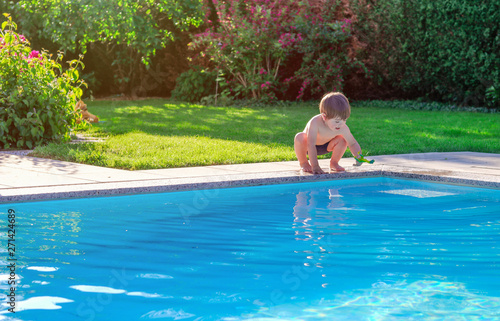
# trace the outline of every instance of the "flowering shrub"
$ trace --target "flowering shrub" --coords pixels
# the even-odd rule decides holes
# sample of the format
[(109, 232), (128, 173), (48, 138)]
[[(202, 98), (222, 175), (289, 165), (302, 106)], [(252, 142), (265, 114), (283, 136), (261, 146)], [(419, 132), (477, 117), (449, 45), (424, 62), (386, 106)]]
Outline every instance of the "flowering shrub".
[(322, 94), (329, 91), (342, 91), (344, 84), (344, 78), (357, 67), (362, 69), (367, 74), (369, 74), (362, 62), (348, 56), (348, 39), (352, 36), (351, 31), (351, 22), (348, 18), (338, 21), (317, 15), (311, 17), (312, 16), (300, 17), (297, 22), (297, 30), (302, 34), (306, 35), (297, 47), (297, 51), (303, 54), (301, 67), (296, 72), (293, 78), (291, 78), (302, 82), (296, 99), (301, 99), (308, 89), (313, 94), (317, 93)]
[[(286, 6), (292, 1), (284, 0), (273, 2), (262, 0), (253, 1), (249, 4), (237, 0), (221, 2), (214, 0), (213, 3), (216, 9), (219, 23), (213, 24), (204, 32), (195, 36), (192, 44), (193, 48), (204, 48), (202, 55), (208, 55), (215, 65), (227, 75), (230, 87), (237, 96), (261, 99), (265, 94), (269, 98), (273, 98), (273, 88), (277, 82), (279, 69), (288, 51), (286, 47), (278, 45), (277, 39), (288, 30), (289, 24), (286, 20), (290, 17), (291, 6)], [(207, 18), (210, 13), (207, 9)]]
[(47, 142), (65, 140), (69, 139), (69, 131), (75, 124), (77, 116), (74, 106), (81, 96), (82, 92), (80, 87), (83, 83), (80, 79), (76, 67), (82, 62), (78, 61), (72, 61), (68, 70), (63, 72), (60, 63), (63, 55), (58, 55), (57, 61), (51, 61), (49, 53), (32, 50), (27, 39), (22, 35), (16, 33), (16, 25), (8, 14), (3, 15), (8, 19), (2, 23), (0, 33), (0, 148), (32, 148)]
[[(313, 93), (334, 90), (342, 90), (344, 77), (355, 67), (365, 67), (361, 62), (357, 62), (347, 54), (348, 39), (351, 35), (351, 24), (349, 20), (337, 20), (337, 0), (327, 0), (322, 2), (321, 8), (313, 7), (307, 2), (298, 2), (291, 0), (256, 0), (252, 1), (242, 0), (212, 0), (218, 18), (217, 22), (206, 21), (210, 26), (205, 32), (195, 35), (192, 44), (193, 48), (202, 49), (201, 55), (205, 55), (211, 59), (216, 67), (226, 75), (229, 86), (236, 96), (241, 98), (274, 99), (276, 95), (285, 92), (290, 83), (301, 83), (300, 89), (293, 98), (301, 99), (306, 91)], [(282, 70), (292, 71), (287, 76)], [(207, 8), (207, 20), (211, 14)]]

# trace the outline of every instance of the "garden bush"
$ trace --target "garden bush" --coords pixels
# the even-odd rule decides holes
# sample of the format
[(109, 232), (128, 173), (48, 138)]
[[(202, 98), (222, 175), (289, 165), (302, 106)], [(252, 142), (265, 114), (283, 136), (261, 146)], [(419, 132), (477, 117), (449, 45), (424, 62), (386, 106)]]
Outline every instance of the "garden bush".
[(496, 0), (472, 1), (450, 0), (422, 1), (380, 0), (375, 5), (365, 0), (357, 0), (350, 2), (358, 19), (354, 27), (356, 35), (367, 44), (366, 57), (380, 82), (392, 85), (401, 90), (435, 100), (445, 101), (462, 105), (500, 107), (498, 94), (500, 87), (500, 3)]
[[(342, 91), (344, 83), (344, 78), (356, 69), (364, 68), (364, 64), (357, 60), (354, 53), (348, 54), (348, 41), (351, 36), (351, 20), (340, 17), (338, 0), (326, 0), (313, 6), (307, 1), (301, 2), (289, 0), (257, 0), (253, 1), (235, 0), (222, 1), (210, 0), (207, 9), (206, 23), (210, 27), (202, 33), (195, 35), (191, 47), (197, 50), (210, 59), (215, 68), (221, 70), (225, 78), (226, 89), (238, 98), (255, 99), (271, 101), (280, 98), (300, 99), (308, 95), (320, 95), (330, 90)], [(298, 89), (291, 98), (283, 96), (291, 84), (299, 84)], [(211, 14), (210, 7), (216, 12), (217, 21), (210, 21)]]
[(172, 92), (172, 98), (182, 101), (193, 102), (199, 102), (204, 97), (216, 94), (216, 85), (217, 71), (209, 71), (198, 66), (196, 66), (191, 69), (181, 74), (176, 81), (176, 86)]
[(51, 141), (69, 140), (69, 131), (75, 124), (78, 115), (75, 110), (75, 104), (81, 98), (83, 81), (79, 80), (79, 74), (76, 68), (81, 65), (81, 61), (77, 60), (71, 61), (69, 68), (64, 71), (60, 63), (63, 58), (61, 53), (53, 61), (48, 53), (32, 50), (29, 42), (23, 35), (16, 33), (17, 26), (8, 14), (3, 14), (7, 19), (2, 22), (0, 33), (0, 149), (19, 148), (33, 148)]

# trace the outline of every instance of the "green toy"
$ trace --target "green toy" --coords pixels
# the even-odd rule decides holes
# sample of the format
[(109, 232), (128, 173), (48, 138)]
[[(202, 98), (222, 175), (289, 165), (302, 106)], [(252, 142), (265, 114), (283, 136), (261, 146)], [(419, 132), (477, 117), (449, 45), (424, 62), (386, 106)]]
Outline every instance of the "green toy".
[(358, 157), (355, 157), (356, 161), (357, 162), (353, 165), (356, 166), (361, 166), (363, 162), (370, 163), (368, 164), (373, 164), (375, 160), (369, 160), (364, 157), (361, 153), (358, 153)]

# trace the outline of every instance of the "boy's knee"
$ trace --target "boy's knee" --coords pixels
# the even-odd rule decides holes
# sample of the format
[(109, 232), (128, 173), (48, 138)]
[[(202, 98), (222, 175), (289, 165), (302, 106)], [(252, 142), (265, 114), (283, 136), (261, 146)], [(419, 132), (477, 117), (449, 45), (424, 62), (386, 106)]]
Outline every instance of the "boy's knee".
[(345, 137), (338, 135), (340, 136), (337, 136), (333, 139), (332, 139), (327, 147), (328, 152), (329, 151), (333, 151), (334, 148), (346, 148), (347, 146), (347, 141), (343, 138)]
[(347, 147), (347, 142), (344, 138), (343, 136), (338, 136), (340, 137), (339, 140), (338, 145), (342, 147)]
[(302, 144), (306, 142), (307, 140), (307, 135), (303, 132), (299, 132), (301, 133), (297, 133), (294, 139), (294, 140), (296, 143), (300, 143)]

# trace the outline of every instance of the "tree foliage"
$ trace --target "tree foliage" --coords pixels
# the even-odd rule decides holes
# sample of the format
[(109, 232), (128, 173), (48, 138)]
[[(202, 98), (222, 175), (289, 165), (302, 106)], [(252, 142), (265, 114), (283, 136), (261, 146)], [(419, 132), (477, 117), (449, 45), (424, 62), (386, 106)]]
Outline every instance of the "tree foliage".
[(140, 53), (144, 62), (160, 48), (175, 38), (175, 32), (186, 30), (193, 25), (198, 26), (201, 22), (199, 0), (184, 0), (180, 1), (164, 0), (133, 0), (105, 1), (83, 0), (21, 0), (15, 5), (18, 13), (26, 13), (20, 22), (25, 27), (36, 28), (39, 35), (50, 39), (68, 50), (75, 51), (79, 49), (85, 54), (88, 44), (96, 42), (125, 44)]
[(200, 26), (202, 21), (201, 0), (106, 0), (102, 1), (86, 0), (21, 0), (17, 1), (4, 1), (18, 21), (26, 36), (54, 43), (58, 49), (66, 52), (81, 53), (85, 54), (89, 48), (99, 51), (97, 55), (103, 59), (109, 60), (110, 68), (115, 77), (115, 82), (121, 91), (132, 91), (131, 81), (135, 80), (136, 86), (141, 84), (141, 77), (145, 77), (149, 74), (147, 70), (154, 56), (169, 44), (190, 28)]

